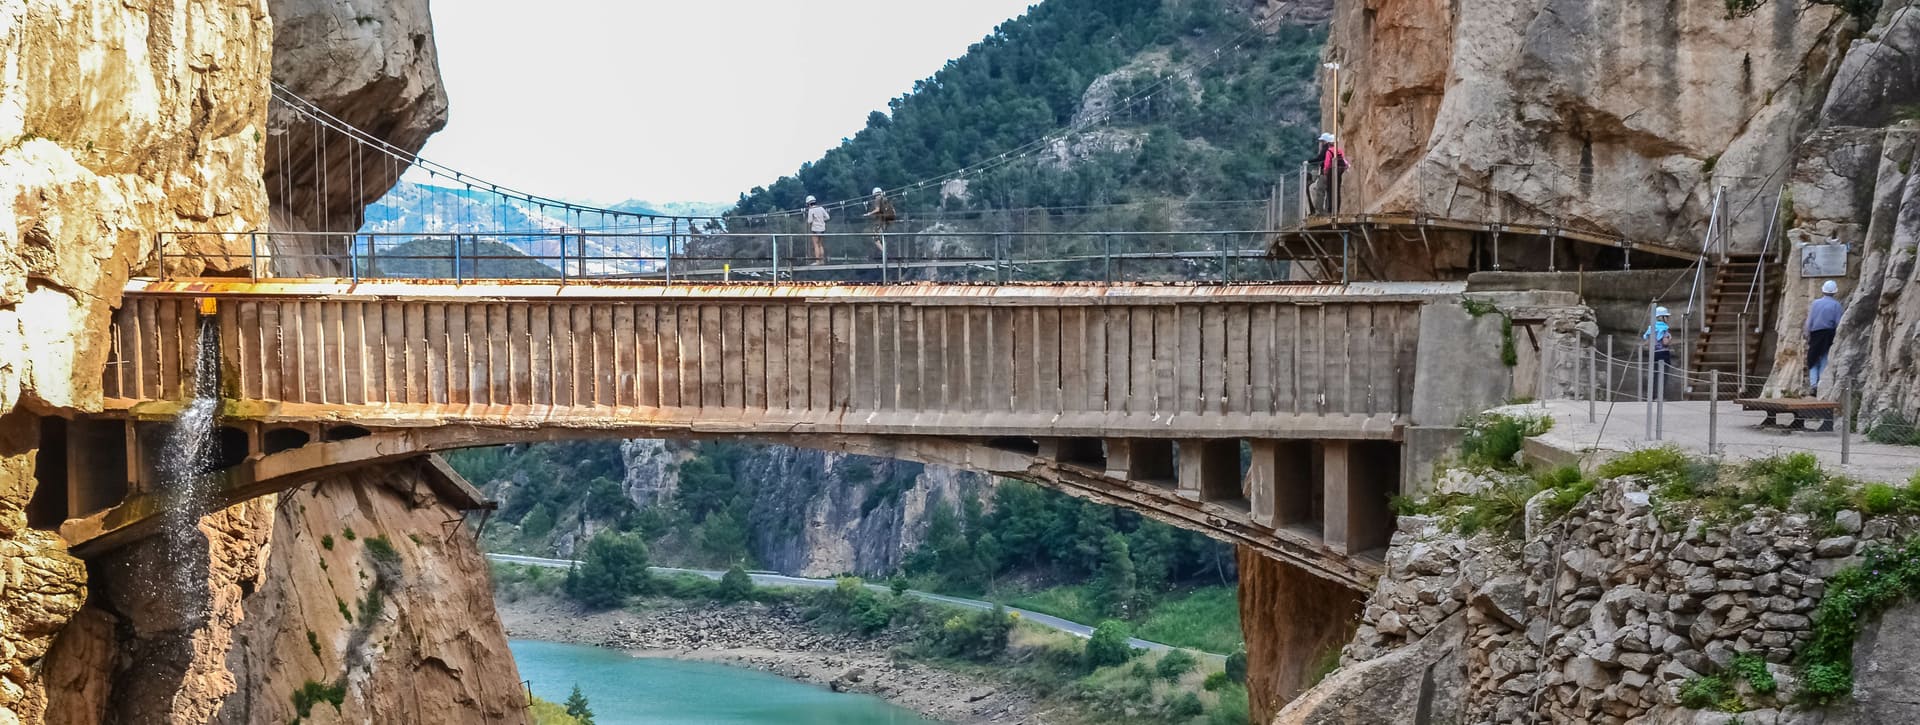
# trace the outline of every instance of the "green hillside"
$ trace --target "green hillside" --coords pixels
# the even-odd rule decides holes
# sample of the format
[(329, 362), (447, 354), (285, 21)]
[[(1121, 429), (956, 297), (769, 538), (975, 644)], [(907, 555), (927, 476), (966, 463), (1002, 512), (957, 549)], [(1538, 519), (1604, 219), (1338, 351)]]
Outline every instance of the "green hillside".
[[(973, 210), (1120, 204), (1136, 202), (1264, 198), (1275, 178), (1308, 157), (1317, 111), (1315, 72), (1326, 29), (1273, 22), (1256, 28), (1243, 0), (1047, 0), (995, 32), (868, 119), (865, 129), (794, 174), (742, 195), (733, 213), (752, 214), (799, 208), (808, 193), (830, 203), (857, 199), (872, 187), (899, 188), (969, 167), (966, 199), (942, 198), (937, 184), (910, 191), (896, 201), (906, 216), (939, 208)], [(1086, 113), (1082, 102), (1094, 81), (1121, 67), (1129, 72), (1099, 85), (1108, 113)], [(1073, 135), (1034, 154), (1033, 143), (1071, 126), (1079, 113), (1084, 121)]]

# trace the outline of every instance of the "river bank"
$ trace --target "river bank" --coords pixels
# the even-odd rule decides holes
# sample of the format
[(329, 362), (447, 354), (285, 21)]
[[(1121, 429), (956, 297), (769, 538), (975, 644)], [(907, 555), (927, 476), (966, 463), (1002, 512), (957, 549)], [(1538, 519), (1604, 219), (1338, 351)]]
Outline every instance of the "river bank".
[(872, 695), (938, 720), (964, 725), (991, 723), (1043, 725), (1064, 720), (1050, 719), (1039, 702), (997, 681), (895, 657), (891, 650), (902, 641), (885, 633), (873, 639), (823, 632), (803, 622), (792, 604), (703, 604), (669, 603), (647, 608), (589, 612), (561, 598), (534, 596), (496, 602), (509, 638), (592, 645), (625, 651), (636, 655), (718, 663), (758, 670), (838, 690)]

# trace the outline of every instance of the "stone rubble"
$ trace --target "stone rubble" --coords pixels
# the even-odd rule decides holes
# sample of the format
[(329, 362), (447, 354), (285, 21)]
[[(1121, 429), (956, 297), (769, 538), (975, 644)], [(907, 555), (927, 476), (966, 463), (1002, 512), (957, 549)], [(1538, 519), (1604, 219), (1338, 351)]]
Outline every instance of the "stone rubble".
[[(1459, 688), (1432, 688), (1427, 706), (1434, 717), (1464, 722), (1721, 723), (1727, 714), (1689, 710), (1679, 704), (1680, 689), (1689, 679), (1721, 672), (1740, 653), (1763, 657), (1781, 689), (1774, 696), (1755, 694), (1739, 683), (1742, 700), (1758, 710), (1744, 714), (1741, 722), (1820, 723), (1827, 713), (1785, 709), (1796, 688), (1791, 658), (1811, 637), (1811, 621), (1829, 576), (1858, 561), (1864, 547), (1895, 543), (1920, 528), (1920, 520), (1887, 516), (1865, 520), (1857, 511), (1842, 511), (1830, 521), (1749, 508), (1735, 524), (1692, 520), (1671, 528), (1655, 513), (1651, 494), (1635, 479), (1606, 481), (1561, 520), (1544, 521), (1537, 498), (1528, 505), (1525, 540), (1517, 543), (1484, 533), (1470, 539), (1445, 530), (1438, 516), (1403, 516), (1387, 556), (1385, 573), (1365, 606), (1357, 633), (1342, 655), (1341, 672), (1387, 668), (1412, 674), (1412, 689), (1444, 668), (1465, 682)], [(1281, 713), (1276, 723), (1338, 722), (1329, 709), (1342, 698), (1324, 693), (1303, 698)], [(1860, 702), (1863, 711), (1912, 715), (1911, 705)], [(1395, 660), (1417, 650), (1433, 653), (1415, 668)], [(1338, 672), (1322, 686), (1338, 689), (1346, 682)]]

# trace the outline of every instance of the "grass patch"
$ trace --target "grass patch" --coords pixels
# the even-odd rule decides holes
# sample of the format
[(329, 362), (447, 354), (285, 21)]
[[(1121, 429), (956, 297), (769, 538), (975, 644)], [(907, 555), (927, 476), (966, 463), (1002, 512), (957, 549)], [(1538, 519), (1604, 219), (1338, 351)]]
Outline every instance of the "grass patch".
[(312, 654), (318, 657), (321, 653), (321, 648), (315, 632), (311, 630), (306, 630), (306, 637)]
[(1488, 414), (1469, 418), (1464, 425), (1466, 432), (1460, 445), (1462, 462), (1471, 467), (1510, 471), (1520, 470), (1514, 458), (1522, 449), (1525, 438), (1543, 434), (1552, 429), (1552, 418), (1498, 414)]
[(1547, 491), (1550, 495), (1544, 502), (1544, 512), (1548, 520), (1555, 520), (1567, 513), (1596, 487), (1596, 482), (1583, 475), (1576, 466), (1565, 466), (1525, 476), (1512, 475), (1500, 477), (1494, 485), (1478, 493), (1437, 494), (1423, 499), (1395, 496), (1390, 503), (1400, 515), (1440, 515), (1446, 526), (1464, 536), (1472, 536), (1482, 531), (1491, 531), (1514, 539), (1523, 534), (1525, 509), (1528, 501)]
[(397, 567), (399, 563), (399, 555), (390, 542), (383, 536), (367, 538), (365, 545), (368, 553), (373, 557), (377, 564), (389, 567)]
[(1245, 643), (1241, 627), (1237, 589), (1233, 587), (1206, 587), (1181, 595), (1170, 597), (1149, 608), (1138, 624), (1135, 635), (1142, 639), (1224, 655), (1240, 649)]

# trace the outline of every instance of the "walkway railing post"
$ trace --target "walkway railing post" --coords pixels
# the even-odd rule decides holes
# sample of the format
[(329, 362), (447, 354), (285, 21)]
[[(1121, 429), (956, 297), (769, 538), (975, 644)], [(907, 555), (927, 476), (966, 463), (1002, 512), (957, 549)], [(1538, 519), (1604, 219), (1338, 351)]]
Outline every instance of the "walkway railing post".
[(1548, 395), (1549, 380), (1548, 361), (1548, 355), (1550, 348), (1544, 341), (1537, 346), (1536, 365), (1536, 401), (1539, 407), (1545, 408)]
[(367, 276), (374, 277), (380, 276), (377, 267), (377, 244), (379, 240), (379, 235), (367, 235), (368, 244), (367, 259)]
[(569, 279), (568, 263), (566, 254), (567, 248), (567, 241), (563, 232), (557, 244), (559, 260), (558, 266), (560, 275), (561, 285), (566, 285)]
[(880, 263), (880, 280), (882, 284), (888, 283), (889, 277), (889, 253), (887, 241), (885, 232), (881, 232), (878, 236), (879, 241)]
[(1007, 275), (1003, 258), (1003, 252), (1002, 247), (1004, 243), (1004, 235), (996, 234), (993, 239), (993, 256), (996, 279), (999, 284), (1005, 284), (1007, 280)]
[(1350, 242), (1351, 232), (1342, 230), (1341, 237), (1342, 242), (1341, 279), (1343, 285), (1351, 283), (1351, 246)]
[(1836, 424), (1839, 428), (1841, 448), (1841, 461), (1842, 465), (1850, 464), (1850, 449), (1853, 420), (1853, 398), (1850, 390), (1844, 384), (1838, 390), (1841, 400), (1841, 408), (1840, 419)]
[(1597, 359), (1597, 348), (1590, 346), (1586, 348), (1585, 362), (1587, 367), (1587, 386), (1588, 420), (1590, 424), (1596, 421), (1597, 398), (1599, 393)]
[(1645, 405), (1644, 436), (1645, 440), (1654, 440), (1653, 424), (1654, 412), (1652, 367), (1652, 351), (1647, 345), (1636, 346), (1636, 361), (1640, 370), (1639, 388), (1642, 394)]
[(1617, 399), (1617, 391), (1612, 381), (1612, 364), (1615, 359), (1613, 337), (1607, 336), (1604, 362), (1606, 371), (1606, 378), (1605, 389), (1607, 393), (1609, 402), (1613, 404)]
[(770, 237), (770, 250), (771, 261), (772, 281), (776, 282), (780, 281), (779, 252), (778, 235), (773, 233)]
[(1103, 261), (1105, 282), (1110, 285), (1114, 282), (1114, 265), (1112, 245), (1112, 238), (1110, 234), (1103, 234)]
[(249, 232), (250, 254), (250, 279), (255, 282), (258, 282), (260, 278), (260, 261), (258, 239), (258, 234), (256, 230), (255, 232)]
[[(456, 284), (460, 284), (463, 280), (462, 261), (461, 249), (462, 245), (462, 239), (461, 235), (456, 234), (451, 237), (452, 247), (452, 265), (453, 277)], [(561, 268), (564, 272), (564, 263)]]
[(1708, 447), (1709, 456), (1718, 452), (1717, 437), (1717, 414), (1719, 398), (1721, 371), (1717, 369), (1711, 372), (1710, 381), (1709, 414)]
[(350, 235), (348, 238), (348, 251), (350, 278), (353, 284), (357, 286), (359, 279), (359, 270), (357, 248), (357, 239)]
[(1655, 412), (1654, 421), (1655, 429), (1654, 440), (1664, 440), (1664, 404), (1666, 400), (1666, 388), (1665, 377), (1667, 373), (1668, 364), (1660, 362), (1657, 357), (1654, 361), (1656, 387), (1655, 392)]
[(673, 281), (673, 238), (670, 234), (666, 241), (664, 251), (664, 261), (663, 266), (665, 283), (670, 285)]
[(1232, 282), (1226, 239), (1226, 235), (1221, 235), (1215, 239), (1221, 263), (1221, 280), (1224, 282)]
[(1746, 381), (1749, 369), (1748, 364), (1748, 336), (1749, 332), (1745, 321), (1746, 317), (1744, 313), (1738, 314), (1738, 338), (1737, 363), (1738, 367), (1735, 380), (1737, 395), (1743, 395), (1746, 388)]
[(587, 233), (583, 229), (576, 238), (577, 243), (576, 254), (576, 263), (578, 266), (577, 277), (584, 278), (588, 276), (588, 269), (586, 251), (586, 245)]

